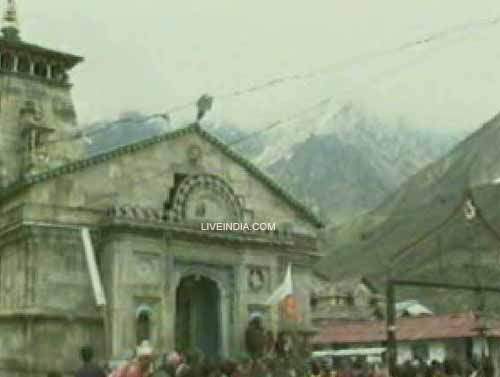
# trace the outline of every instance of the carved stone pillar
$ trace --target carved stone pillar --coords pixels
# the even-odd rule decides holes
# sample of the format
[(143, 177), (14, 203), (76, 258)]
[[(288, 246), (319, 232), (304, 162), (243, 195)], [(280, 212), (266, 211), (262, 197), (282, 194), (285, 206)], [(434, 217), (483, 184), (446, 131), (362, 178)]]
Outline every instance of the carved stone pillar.
[(19, 58), (17, 55), (14, 55), (13, 58), (13, 72), (18, 72)]

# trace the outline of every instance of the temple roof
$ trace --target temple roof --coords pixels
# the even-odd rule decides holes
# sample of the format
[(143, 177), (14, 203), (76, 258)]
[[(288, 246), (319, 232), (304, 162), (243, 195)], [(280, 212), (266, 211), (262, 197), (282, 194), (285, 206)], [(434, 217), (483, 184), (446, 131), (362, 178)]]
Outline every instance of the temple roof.
[(0, 48), (20, 51), (37, 54), (53, 60), (57, 60), (59, 63), (64, 65), (66, 69), (70, 69), (83, 60), (82, 57), (57, 51), (22, 41), (19, 34), (20, 34), (19, 22), (17, 8), (15, 0), (8, 0), (2, 20), (2, 34), (0, 37)]
[(11, 39), (3, 37), (0, 37), (0, 48), (16, 50), (21, 51), (34, 53), (48, 58), (56, 60), (61, 63), (64, 64), (67, 69), (70, 69), (76, 65), (84, 60), (83, 57), (54, 50), (46, 48), (19, 40)]
[(196, 133), (204, 139), (218, 148), (228, 157), (243, 167), (250, 173), (281, 198), (316, 227), (324, 227), (323, 222), (308, 208), (292, 196), (283, 188), (249, 161), (244, 158), (214, 136), (201, 128), (198, 124), (193, 124), (187, 127), (181, 128), (171, 131), (140, 141), (117, 147), (111, 150), (80, 160), (72, 162), (56, 168), (51, 169), (41, 173), (26, 176), (13, 183), (0, 192), (0, 202), (6, 200), (16, 193), (32, 185), (43, 182), (53, 178), (83, 170), (87, 168), (126, 154), (145, 149), (153, 145), (191, 133)]

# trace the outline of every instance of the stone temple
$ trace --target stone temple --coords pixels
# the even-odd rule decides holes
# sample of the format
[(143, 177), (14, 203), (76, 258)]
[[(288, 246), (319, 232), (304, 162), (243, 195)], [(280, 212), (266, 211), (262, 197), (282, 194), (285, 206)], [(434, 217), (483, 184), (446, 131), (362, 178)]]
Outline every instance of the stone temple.
[[(0, 376), (41, 376), (55, 368), (69, 374), (79, 366), (78, 351), (85, 343), (94, 346), (101, 360), (116, 358), (132, 350), (142, 339), (149, 339), (159, 352), (196, 347), (211, 356), (224, 357), (242, 352), (244, 345), (243, 335), (250, 314), (259, 310), (268, 326), (276, 331), (280, 325), (280, 310), (265, 302), (282, 280), (288, 265), (292, 265), (294, 289), (304, 325), (310, 323), (309, 295), (312, 266), (318, 261), (317, 231), (322, 225), (312, 212), (295, 200), (263, 173), (197, 124), (176, 128), (161, 135), (90, 156), (78, 125), (71, 96), (70, 69), (83, 61), (81, 57), (38, 46), (21, 40), (14, 1), (9, 1), (4, 17), (0, 49), (0, 265)], [(203, 230), (201, 224), (214, 223), (274, 223), (277, 229), (263, 232)]]

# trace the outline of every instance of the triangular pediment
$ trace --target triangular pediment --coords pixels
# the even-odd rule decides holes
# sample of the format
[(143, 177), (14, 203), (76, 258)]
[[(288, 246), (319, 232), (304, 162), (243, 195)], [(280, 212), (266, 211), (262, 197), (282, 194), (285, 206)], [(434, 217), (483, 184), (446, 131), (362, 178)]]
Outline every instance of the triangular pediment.
[[(168, 197), (175, 189), (179, 179), (187, 177), (197, 177), (207, 185), (211, 185), (218, 190), (225, 191), (221, 188), (225, 183), (234, 193), (234, 197), (251, 218), (251, 211), (255, 212), (255, 220), (271, 220), (275, 214), (283, 224), (288, 218), (291, 223), (302, 223), (315, 227), (323, 226), (321, 221), (306, 207), (289, 194), (273, 180), (247, 160), (235, 152), (218, 139), (196, 124), (188, 127), (117, 148), (81, 161), (74, 162), (46, 172), (27, 177), (5, 190), (2, 196), (5, 200), (16, 192), (27, 187), (40, 186), (43, 182), (53, 186), (51, 196), (61, 197), (63, 201), (71, 202), (77, 200), (81, 206), (90, 206), (92, 201), (99, 202), (98, 197), (107, 198), (102, 200), (103, 204), (112, 197), (123, 204), (129, 204), (159, 207), (162, 197), (167, 204), (173, 199)], [(210, 211), (211, 204), (208, 200), (205, 210)], [(228, 201), (227, 191), (221, 202)]]

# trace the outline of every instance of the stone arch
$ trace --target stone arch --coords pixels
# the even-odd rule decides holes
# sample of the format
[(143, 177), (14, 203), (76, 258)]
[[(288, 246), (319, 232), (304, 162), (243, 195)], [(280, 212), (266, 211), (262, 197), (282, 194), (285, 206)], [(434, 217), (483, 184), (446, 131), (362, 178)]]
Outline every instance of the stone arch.
[(152, 308), (147, 305), (142, 304), (138, 307), (136, 311), (136, 344), (140, 344), (144, 340), (151, 340), (152, 320), (153, 312)]
[[(174, 219), (178, 221), (189, 219), (188, 207), (193, 196), (196, 192), (204, 191), (210, 193), (224, 204), (229, 213), (229, 218), (224, 220), (238, 222), (243, 221), (244, 209), (241, 200), (236, 194), (232, 187), (223, 179), (215, 175), (205, 174), (201, 174), (184, 178), (176, 189), (173, 197), (171, 209)], [(206, 209), (199, 209), (204, 213)]]
[[(218, 324), (217, 324), (219, 344), (218, 345), (218, 350), (219, 356), (227, 356), (229, 347), (229, 312), (231, 307), (230, 302), (230, 297), (229, 293), (230, 289), (219, 274), (209, 268), (201, 266), (195, 266), (187, 268), (183, 271), (179, 271), (175, 274), (174, 287), (174, 295), (176, 298), (175, 308), (176, 321), (180, 311), (177, 295), (181, 287), (183, 282), (191, 278), (198, 279), (206, 279), (214, 284), (218, 292), (219, 301), (217, 309), (218, 311)], [(182, 331), (179, 326), (175, 325), (176, 331)]]
[(188, 268), (181, 273), (176, 276), (175, 285), (176, 290), (183, 279), (192, 276), (197, 276), (204, 277), (214, 282), (221, 293), (221, 296), (225, 296), (228, 295), (229, 289), (224, 282), (223, 278), (220, 277), (218, 273), (214, 271), (207, 267), (201, 266), (195, 266)]

